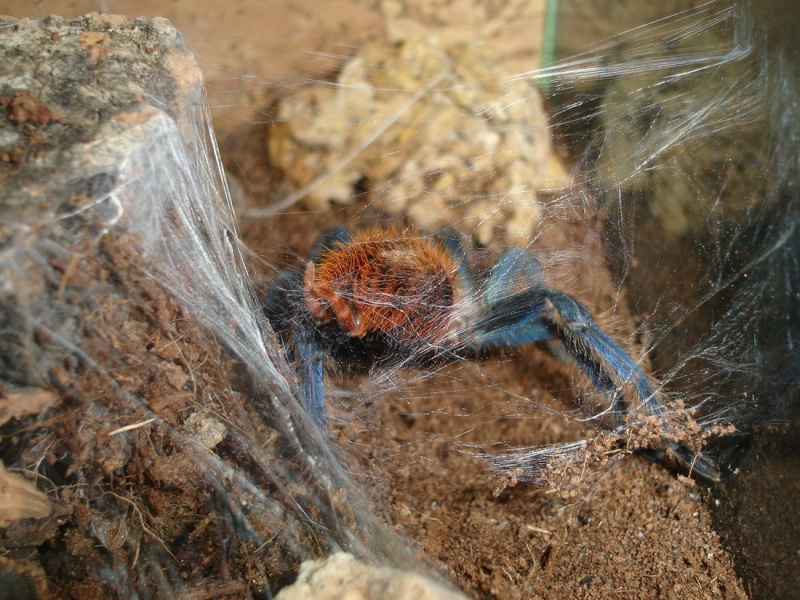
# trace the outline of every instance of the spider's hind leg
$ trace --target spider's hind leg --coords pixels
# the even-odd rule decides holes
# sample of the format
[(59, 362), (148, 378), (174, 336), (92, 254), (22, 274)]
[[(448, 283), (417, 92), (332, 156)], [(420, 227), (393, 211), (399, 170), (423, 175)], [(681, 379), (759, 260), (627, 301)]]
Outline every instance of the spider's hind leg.
[(570, 354), (599, 390), (608, 393), (609, 389), (620, 390), (627, 386), (632, 386), (649, 414), (661, 417), (667, 413), (660, 402), (659, 397), (646, 375), (628, 353), (624, 350), (609, 336), (597, 326), (587, 309), (576, 300), (565, 293), (549, 290), (548, 299), (553, 306), (549, 316), (552, 322), (554, 333), (561, 338)]
[(664, 442), (680, 460), (689, 465), (692, 470), (709, 479), (718, 480), (720, 475), (713, 461), (693, 451), (683, 443), (672, 440), (672, 426), (667, 423), (668, 414), (658, 393), (647, 376), (632, 358), (595, 323), (588, 310), (572, 297), (564, 293), (542, 287), (497, 299), (475, 327), (473, 339), (476, 349), (491, 347), (506, 347), (538, 342), (557, 340), (590, 379), (599, 392), (607, 396), (618, 427), (624, 425), (622, 418), (626, 413), (624, 398), (626, 390), (641, 403), (647, 413), (662, 421)]
[(674, 428), (668, 421), (668, 412), (661, 400), (661, 395), (654, 387), (647, 376), (630, 356), (614, 341), (597, 326), (587, 309), (572, 297), (564, 293), (550, 290), (548, 296), (553, 308), (550, 317), (555, 333), (564, 340), (567, 350), (600, 391), (610, 396), (613, 408), (617, 402), (617, 415), (625, 414), (622, 405), (622, 393), (631, 387), (649, 415), (656, 417), (661, 421), (663, 443), (671, 449), (675, 456), (693, 471), (710, 480), (720, 480), (720, 473), (716, 464), (707, 457), (694, 451), (684, 443), (672, 439)]
[[(515, 313), (519, 309), (513, 307), (513, 298), (521, 298), (524, 293), (532, 294), (537, 297), (546, 289), (543, 269), (538, 259), (531, 253), (516, 247), (505, 251), (498, 260), (487, 279), (483, 293), (483, 303), (490, 313), (510, 310)], [(522, 336), (530, 336), (530, 340), (514, 342), (514, 345), (534, 341), (541, 341), (552, 355), (561, 362), (567, 363), (569, 356), (562, 340), (551, 336), (549, 332), (541, 330), (537, 314), (531, 314), (525, 331)]]

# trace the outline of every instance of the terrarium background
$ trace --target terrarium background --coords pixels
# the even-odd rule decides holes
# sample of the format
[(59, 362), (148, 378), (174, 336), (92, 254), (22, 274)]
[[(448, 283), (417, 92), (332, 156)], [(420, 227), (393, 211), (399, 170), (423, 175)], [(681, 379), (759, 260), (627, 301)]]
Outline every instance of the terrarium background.
[[(344, 444), (355, 448), (352, 467), (390, 503), (399, 528), (415, 539), (465, 590), (478, 596), (523, 597), (532, 591), (544, 597), (579, 594), (589, 597), (619, 597), (619, 593), (657, 597), (712, 593), (735, 597), (745, 591), (755, 597), (791, 596), (797, 585), (790, 582), (793, 570), (780, 568), (797, 560), (798, 536), (791, 519), (785, 523), (773, 512), (756, 526), (745, 509), (751, 505), (759, 515), (767, 497), (772, 506), (783, 501), (782, 516), (797, 514), (797, 447), (782, 441), (784, 453), (759, 462), (742, 476), (743, 486), (717, 489), (711, 505), (720, 504), (718, 525), (726, 543), (721, 545), (712, 523), (712, 514), (688, 481), (679, 480), (659, 466), (631, 460), (600, 481), (593, 495), (575, 504), (562, 501), (526, 484), (508, 488), (499, 497), (484, 464), (453, 451), (443, 431), (467, 428), (462, 417), (437, 413), (436, 397), (451, 393), (447, 380), (457, 381), (457, 393), (472, 390), (468, 412), (482, 433), (520, 445), (532, 442), (532, 423), (499, 419), (484, 381), (523, 382), (534, 365), (554, 389), (571, 389), (560, 373), (548, 373), (546, 357), (487, 360), (473, 367), (454, 366), (458, 373), (442, 382), (429, 381), (395, 392), (396, 404), (386, 397), (368, 415), (381, 427), (338, 432)], [(320, 0), (320, 9), (309, 2), (228, 2), (223, 9), (215, 2), (84, 2), (9, 2), (0, 11), (15, 16), (76, 16), (98, 9), (121, 14), (167, 17), (181, 30), (205, 74), (213, 118), (227, 168), (235, 175), (233, 191), (245, 205), (263, 205), (280, 189), (264, 157), (270, 103), (277, 89), (310, 78), (328, 77), (355, 48), (368, 41), (403, 38), (422, 31), (455, 38), (486, 37), (507, 73), (524, 72), (540, 67), (545, 11), (544, 2), (502, 2), (495, 18), (486, 5), (476, 0), (428, 8), (431, 3)], [(560, 2), (556, 50), (560, 54), (582, 51), (613, 34), (685, 9), (687, 4)], [(287, 256), (285, 249), (304, 256), (316, 232), (333, 223), (363, 216), (362, 205), (311, 217), (286, 215), (275, 219), (240, 224), (247, 243), (272, 261)], [(795, 49), (783, 43), (781, 33), (794, 31), (798, 13), (791, 0), (768, 3), (767, 11), (781, 22), (770, 39), (796, 58)], [(568, 434), (581, 435), (573, 422), (537, 421), (536, 443), (558, 441)], [(696, 573), (696, 589), (672, 589), (673, 568)], [(753, 528), (769, 547), (758, 546), (747, 534)], [(684, 565), (670, 562), (676, 551), (687, 558)], [(737, 577), (727, 553), (741, 560)], [(520, 384), (520, 394), (535, 393)]]

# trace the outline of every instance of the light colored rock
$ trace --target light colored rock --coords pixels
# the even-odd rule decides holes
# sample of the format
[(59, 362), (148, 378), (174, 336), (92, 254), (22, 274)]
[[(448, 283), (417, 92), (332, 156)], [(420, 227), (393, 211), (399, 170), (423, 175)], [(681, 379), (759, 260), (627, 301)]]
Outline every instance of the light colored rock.
[(299, 577), (295, 583), (282, 589), (276, 596), (276, 600), (304, 600), (312, 598), (318, 600), (467, 600), (465, 595), (425, 576), (388, 567), (376, 567), (359, 562), (352, 555), (345, 553), (336, 553), (325, 559), (305, 562), (301, 565)]
[(395, 45), (367, 45), (341, 69), (336, 85), (304, 87), (280, 101), (277, 120), (269, 139), (269, 153), (274, 164), (280, 167), (309, 208), (320, 210), (332, 202), (346, 204), (355, 201), (354, 185), (366, 176), (374, 205), (385, 213), (406, 215), (420, 230), (433, 231), (450, 226), (475, 236), (483, 245), (495, 241), (524, 246), (530, 242), (543, 212), (537, 196), (542, 192), (561, 190), (569, 185), (569, 175), (553, 152), (547, 117), (537, 88), (528, 79), (505, 76), (486, 46), (476, 41), (449, 47), (433, 36), (412, 38)]
[(193, 413), (186, 419), (185, 426), (192, 433), (192, 438), (206, 448), (211, 449), (215, 448), (227, 435), (227, 428), (222, 422), (206, 412), (197, 411)]
[(545, 26), (546, 0), (506, 0), (501, 3), (488, 3), (481, 0), (384, 0), (378, 4), (385, 21), (387, 34), (390, 41), (397, 42), (422, 35), (436, 35), (449, 45), (461, 44), (480, 37), (489, 45), (507, 72), (527, 72), (541, 67), (542, 43)]

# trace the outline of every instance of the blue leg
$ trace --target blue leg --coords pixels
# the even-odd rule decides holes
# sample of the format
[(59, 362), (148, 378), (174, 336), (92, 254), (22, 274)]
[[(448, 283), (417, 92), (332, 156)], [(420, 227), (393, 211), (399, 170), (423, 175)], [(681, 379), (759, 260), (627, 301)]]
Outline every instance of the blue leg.
[(665, 411), (658, 401), (658, 397), (646, 376), (626, 352), (622, 349), (596, 325), (587, 310), (574, 299), (563, 293), (541, 288), (506, 298), (494, 304), (491, 311), (476, 326), (474, 340), (479, 348), (512, 346), (549, 340), (554, 338), (563, 341), (568, 352), (601, 391), (617, 390), (631, 383), (650, 414), (663, 417)]
[(323, 367), (324, 357), (322, 351), (312, 335), (300, 334), (296, 342), (296, 355), (294, 359), (297, 365), (297, 371), (302, 393), (305, 400), (309, 414), (321, 429), (325, 430), (327, 426), (326, 410), (324, 400), (324, 376)]
[[(512, 297), (522, 291), (545, 289), (544, 274), (540, 263), (532, 254), (520, 249), (514, 248), (504, 252), (493, 269), (487, 281), (483, 295), (484, 305), (490, 307), (490, 311), (504, 299)], [(541, 340), (546, 346), (552, 355), (560, 361), (566, 363), (569, 357), (562, 340), (548, 336)]]
[(473, 292), (475, 288), (474, 276), (467, 260), (466, 252), (458, 238), (458, 234), (453, 229), (447, 228), (438, 233), (437, 237), (451, 255), (458, 259), (458, 275), (457, 284), (461, 293), (465, 297)]
[(530, 253), (523, 250), (514, 248), (505, 251), (500, 257), (487, 280), (483, 296), (484, 305), (491, 307), (503, 299), (514, 295), (524, 290), (540, 289), (545, 287), (542, 267), (537, 259)]
[[(663, 419), (667, 412), (646, 375), (629, 355), (598, 327), (587, 310), (574, 299), (566, 294), (544, 288), (539, 288), (501, 299), (493, 304), (489, 312), (477, 324), (473, 338), (476, 349), (491, 347), (506, 347), (555, 339), (562, 341), (566, 350), (599, 390), (609, 396), (612, 410), (620, 423), (623, 410), (623, 391), (631, 385), (649, 414)], [(710, 479), (719, 480), (719, 473), (714, 463), (677, 442), (665, 440), (678, 457), (691, 466), (693, 470)], [(668, 424), (663, 424), (665, 434), (669, 432)]]
[(326, 428), (326, 416), (324, 399), (323, 367), (325, 354), (320, 346), (319, 333), (304, 308), (302, 276), (300, 272), (285, 272), (269, 287), (264, 308), (266, 316), (280, 338), (289, 361), (295, 365), (300, 391), (309, 413), (315, 422), (322, 428)]
[(477, 323), (472, 335), (472, 340), (475, 350), (508, 347), (544, 341), (554, 336), (543, 317), (546, 306), (546, 296), (544, 288), (539, 288), (512, 296), (503, 297), (489, 307), (488, 312)]
[(633, 386), (649, 414), (662, 417), (667, 413), (659, 401), (658, 395), (647, 377), (629, 355), (595, 324), (588, 311), (573, 298), (563, 293), (551, 291), (549, 299), (553, 304), (553, 323), (557, 335), (564, 340), (568, 350), (586, 373), (596, 373), (611, 382), (616, 389), (620, 389), (629, 384)]

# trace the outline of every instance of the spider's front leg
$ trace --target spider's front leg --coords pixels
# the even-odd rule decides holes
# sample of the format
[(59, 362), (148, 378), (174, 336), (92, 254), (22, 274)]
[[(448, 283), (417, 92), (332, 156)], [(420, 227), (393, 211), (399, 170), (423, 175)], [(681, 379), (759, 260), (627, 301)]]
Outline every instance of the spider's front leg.
[(269, 287), (264, 308), (266, 316), (279, 336), (289, 362), (294, 364), (302, 397), (306, 399), (306, 407), (313, 420), (324, 431), (327, 425), (326, 411), (324, 401), (324, 370), (325, 354), (323, 341), (316, 326), (304, 306), (303, 277), (299, 272), (285, 272)]
[(328, 425), (324, 397), (324, 365), (328, 357), (337, 346), (337, 340), (325, 334), (321, 328), (320, 319), (329, 312), (328, 305), (320, 299), (316, 301), (308, 295), (309, 273), (313, 277), (314, 267), (326, 253), (339, 246), (351, 242), (352, 236), (348, 229), (342, 226), (336, 226), (325, 231), (316, 238), (302, 270), (284, 272), (270, 285), (265, 301), (264, 310), (268, 319), (281, 340), (290, 363), (294, 364), (301, 395), (305, 399), (308, 412), (317, 425), (324, 431)]
[[(667, 412), (649, 379), (632, 358), (594, 322), (588, 310), (570, 295), (544, 287), (537, 259), (526, 253), (513, 251), (502, 257), (490, 276), (484, 296), (487, 312), (476, 324), (471, 339), (476, 350), (542, 342), (571, 356), (599, 391), (607, 395), (618, 426), (622, 425), (622, 417), (625, 411), (623, 397), (625, 389), (632, 389), (648, 414), (662, 419), (665, 441), (679, 459), (689, 465), (692, 470), (709, 479), (718, 480), (720, 476), (716, 465), (706, 457), (695, 453), (684, 444), (667, 439), (670, 429), (666, 421)], [(518, 287), (520, 280), (528, 285), (529, 289), (516, 293), (507, 293), (515, 281)]]

